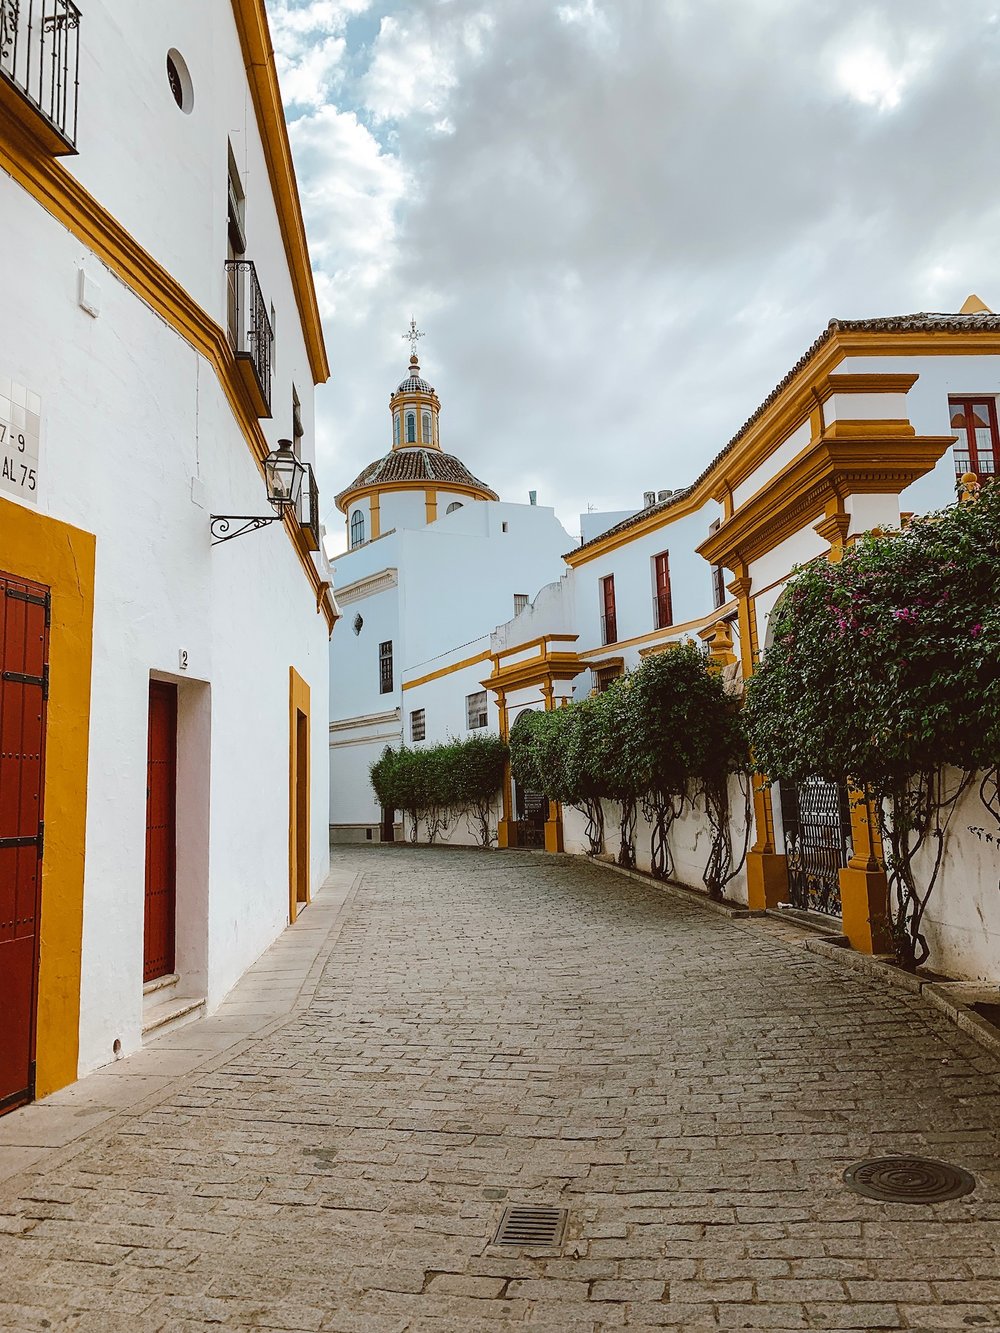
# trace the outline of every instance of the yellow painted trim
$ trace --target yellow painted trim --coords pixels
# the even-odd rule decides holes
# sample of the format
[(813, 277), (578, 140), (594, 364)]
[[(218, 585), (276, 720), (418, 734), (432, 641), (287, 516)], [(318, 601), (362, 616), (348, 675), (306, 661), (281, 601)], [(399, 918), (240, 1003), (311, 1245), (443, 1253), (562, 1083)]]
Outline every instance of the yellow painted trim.
[(584, 662), (574, 653), (546, 653), (500, 668), (494, 658), (494, 670), (488, 678), (480, 683), (489, 690), (506, 692), (533, 685), (552, 686), (555, 680), (572, 680), (587, 668), (588, 664)]
[(609, 651), (632, 646), (660, 643), (674, 638), (679, 634), (698, 630), (720, 619), (734, 608), (734, 603), (730, 602), (697, 619), (669, 626), (642, 635), (587, 649), (579, 649), (579, 656), (584, 659), (605, 654)]
[(377, 491), (371, 495), (370, 500), (371, 540), (375, 540), (381, 536), (380, 505), (380, 497)]
[(436, 520), (437, 516), (437, 492), (435, 488), (429, 487), (425, 487), (425, 520), (428, 525)]
[(830, 394), (864, 384), (866, 392), (904, 392), (904, 372), (865, 372), (843, 376), (838, 386), (835, 366), (848, 357), (893, 357), (951, 355), (1000, 356), (1000, 334), (990, 331), (948, 332), (914, 331), (893, 333), (838, 330), (805, 362), (761, 416), (747, 425), (712, 463), (690, 493), (675, 505), (636, 523), (616, 535), (564, 556), (570, 568), (584, 565), (696, 511), (713, 499), (724, 505), (727, 496), (758, 467), (760, 463), (804, 423), (813, 417), (817, 401)]
[(233, 10), (285, 251), (313, 377), (316, 384), (324, 383), (331, 377), (288, 133), (279, 86), (264, 0), (233, 0)]
[(534, 647), (541, 647), (548, 642), (577, 642), (579, 637), (577, 634), (549, 633), (503, 650), (494, 655), (498, 662), (502, 658), (526, 651)]
[[(395, 481), (397, 482), (374, 483), (344, 491), (335, 497), (335, 505), (346, 515), (350, 505), (372, 493), (407, 492), (420, 492), (429, 489), (425, 481)], [(435, 483), (434, 489), (467, 496), (480, 501), (492, 500), (493, 496), (484, 490), (461, 483), (439, 481)]]
[(401, 688), (405, 691), (417, 687), (477, 664), (491, 659), (491, 652), (487, 650), (477, 655), (467, 658), (409, 681), (404, 681)]
[(302, 844), (297, 837), (298, 825), (296, 814), (297, 780), (299, 760), (298, 731), (298, 714), (305, 715), (307, 736), (311, 725), (310, 702), (310, 687), (293, 666), (289, 670), (289, 858), (289, 921), (295, 922), (300, 905), (297, 893), (301, 857), (305, 862), (306, 905), (311, 900), (309, 827), (311, 818), (311, 745), (307, 739), (305, 754), (305, 826), (302, 832)]
[(0, 571), (49, 586), (53, 596), (49, 647), (50, 689), (47, 714), (44, 794), (45, 846), (42, 868), (38, 994), (36, 1033), (36, 1096), (43, 1097), (76, 1079), (78, 1059), (93, 622), (96, 539), (93, 535), (0, 498)]
[[(0, 122), (0, 165), (39, 205), (80, 241), (211, 365), (259, 469), (270, 448), (248, 396), (226, 333), (181, 286), (58, 161), (39, 155), (13, 122)], [(286, 514), (284, 525), (332, 633), (335, 615), (297, 520)]]

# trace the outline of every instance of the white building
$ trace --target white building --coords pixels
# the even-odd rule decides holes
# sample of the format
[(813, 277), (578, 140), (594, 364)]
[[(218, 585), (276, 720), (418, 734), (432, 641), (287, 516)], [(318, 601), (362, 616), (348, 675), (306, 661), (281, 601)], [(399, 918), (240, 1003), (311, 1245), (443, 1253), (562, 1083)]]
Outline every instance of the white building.
[(369, 769), (386, 745), (431, 743), (498, 723), (482, 682), (490, 667), (489, 634), (495, 624), (526, 602), (535, 586), (558, 576), (570, 538), (549, 507), (504, 503), (456, 457), (441, 450), (438, 395), (423, 378), (414, 354), (405, 377), (390, 397), (391, 449), (364, 469), (336, 500), (345, 518), (350, 549), (336, 561), (336, 591), (343, 619), (331, 643), (330, 828), (333, 841), (379, 840), (394, 833), (381, 827), (382, 816), (369, 783)]
[[(29, 24), (32, 6), (0, 6), (0, 234), (4, 256), (4, 319), (0, 325), (0, 872), (0, 1007), (6, 1027), (0, 1062), (0, 1108), (43, 1095), (140, 1044), (163, 1026), (214, 1007), (323, 879), (328, 863), (326, 816), (327, 641), (335, 616), (309, 469), (301, 502), (278, 518), (267, 503), (262, 462), (285, 437), (304, 466), (312, 461), (313, 387), (329, 374), (263, 0), (120, 5), (104, 0), (50, 0), (47, 22)], [(212, 515), (271, 516), (263, 529), (213, 547)]]

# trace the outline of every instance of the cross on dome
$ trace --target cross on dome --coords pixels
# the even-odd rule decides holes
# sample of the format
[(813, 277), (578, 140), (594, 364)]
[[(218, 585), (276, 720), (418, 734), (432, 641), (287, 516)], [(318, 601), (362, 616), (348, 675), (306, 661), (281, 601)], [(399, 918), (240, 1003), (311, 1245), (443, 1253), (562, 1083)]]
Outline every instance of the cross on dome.
[(412, 315), (408, 331), (402, 335), (403, 339), (410, 342), (411, 350), (411, 359), (416, 360), (417, 340), (425, 336), (424, 333), (418, 330), (415, 319)]

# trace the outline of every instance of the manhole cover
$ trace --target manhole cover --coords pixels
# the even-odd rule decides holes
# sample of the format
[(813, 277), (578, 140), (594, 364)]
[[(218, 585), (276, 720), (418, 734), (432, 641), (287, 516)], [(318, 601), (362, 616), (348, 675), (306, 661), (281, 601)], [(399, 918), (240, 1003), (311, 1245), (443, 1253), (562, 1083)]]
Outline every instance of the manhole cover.
[(913, 1203), (934, 1203), (958, 1198), (972, 1191), (976, 1184), (974, 1177), (964, 1169), (930, 1159), (910, 1157), (889, 1157), (856, 1163), (844, 1172), (843, 1179), (850, 1189), (867, 1198), (888, 1202)]
[(505, 1210), (494, 1243), (501, 1245), (541, 1247), (557, 1246), (561, 1243), (567, 1216), (567, 1210), (548, 1207), (525, 1205), (512, 1205)]

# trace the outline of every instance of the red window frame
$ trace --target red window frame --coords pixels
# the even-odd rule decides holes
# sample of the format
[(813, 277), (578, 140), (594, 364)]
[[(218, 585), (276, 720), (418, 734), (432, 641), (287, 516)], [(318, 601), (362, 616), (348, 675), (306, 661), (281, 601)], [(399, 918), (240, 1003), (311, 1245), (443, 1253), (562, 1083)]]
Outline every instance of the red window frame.
[(600, 580), (602, 613), (601, 617), (602, 629), (602, 637), (604, 645), (617, 642), (617, 626), (614, 575), (607, 575)]
[(673, 624), (672, 602), (669, 566), (669, 552), (666, 551), (653, 556), (654, 576), (654, 610), (655, 628), (659, 629), (668, 627)]
[[(949, 425), (956, 411), (961, 411), (967, 421), (964, 426), (951, 428), (959, 432), (959, 437), (954, 446), (955, 473), (960, 476), (967, 471), (975, 474), (980, 481), (989, 480), (1000, 474), (1000, 429), (998, 425), (996, 399), (990, 395), (976, 396), (949, 396)], [(976, 437), (976, 430), (969, 420), (976, 406), (985, 406), (987, 410), (987, 422), (992, 444), (992, 458), (982, 457)]]

